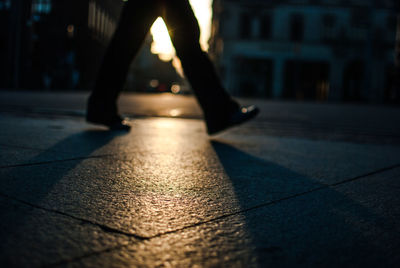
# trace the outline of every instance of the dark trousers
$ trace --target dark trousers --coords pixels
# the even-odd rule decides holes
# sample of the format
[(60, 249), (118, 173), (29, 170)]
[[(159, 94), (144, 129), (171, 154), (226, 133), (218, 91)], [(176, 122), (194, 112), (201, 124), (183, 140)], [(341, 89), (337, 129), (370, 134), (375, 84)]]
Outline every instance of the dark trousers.
[(170, 32), (172, 42), (181, 61), (184, 72), (191, 85), (207, 121), (217, 120), (221, 117), (225, 116), (238, 107), (237, 103), (231, 99), (221, 84), (213, 65), (206, 53), (202, 51), (199, 43), (200, 31), (198, 24), (188, 0), (129, 0), (124, 6), (117, 29), (105, 54), (94, 89), (90, 98), (95, 101), (97, 100), (105, 102), (115, 107), (116, 100), (123, 87), (132, 60), (139, 50), (153, 22), (160, 16), (164, 19)]

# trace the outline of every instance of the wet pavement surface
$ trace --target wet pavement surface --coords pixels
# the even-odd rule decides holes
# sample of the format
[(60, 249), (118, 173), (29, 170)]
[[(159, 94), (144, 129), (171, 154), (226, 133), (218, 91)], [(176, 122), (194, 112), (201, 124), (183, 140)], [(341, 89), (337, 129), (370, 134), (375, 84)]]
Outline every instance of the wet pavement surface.
[[(5, 267), (207, 267), (397, 267), (400, 263), (400, 132), (398, 124), (400, 109), (393, 107), (350, 105), (258, 102), (263, 112), (256, 120), (214, 137), (207, 136), (198, 108), (191, 97), (167, 95), (129, 95), (121, 99), (123, 112), (129, 115), (133, 129), (128, 133), (111, 133), (100, 127), (86, 124), (81, 116), (85, 94), (62, 96), (26, 93), (0, 94), (4, 105), (0, 110), (0, 214), (0, 266)], [(136, 104), (141, 102), (149, 105), (147, 114)], [(167, 117), (175, 108), (174, 117)], [(167, 99), (163, 107), (158, 102)]]

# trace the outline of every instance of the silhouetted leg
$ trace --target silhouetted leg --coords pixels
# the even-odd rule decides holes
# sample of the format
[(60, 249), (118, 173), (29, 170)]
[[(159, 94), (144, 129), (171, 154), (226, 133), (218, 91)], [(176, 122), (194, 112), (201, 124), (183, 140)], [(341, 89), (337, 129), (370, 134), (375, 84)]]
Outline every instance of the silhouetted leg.
[(95, 86), (88, 102), (99, 103), (102, 107), (104, 113), (117, 113), (116, 101), (120, 92), (123, 88), (130, 65), (134, 57), (139, 50), (152, 24), (159, 15), (157, 14), (160, 10), (156, 0), (148, 0), (144, 1), (138, 0), (131, 0), (125, 4), (121, 15), (119, 23), (103, 59), (103, 62), (100, 68)]
[(188, 0), (167, 0), (165, 4), (162, 15), (166, 22), (171, 34), (171, 38), (176, 50), (177, 54), (181, 61), (185, 75), (189, 81), (201, 107), (208, 125), (213, 121), (217, 122), (224, 119), (234, 111), (238, 109), (238, 104), (231, 98), (222, 85), (220, 80), (216, 73), (215, 69), (207, 54), (203, 52), (199, 44), (200, 32), (199, 26)]

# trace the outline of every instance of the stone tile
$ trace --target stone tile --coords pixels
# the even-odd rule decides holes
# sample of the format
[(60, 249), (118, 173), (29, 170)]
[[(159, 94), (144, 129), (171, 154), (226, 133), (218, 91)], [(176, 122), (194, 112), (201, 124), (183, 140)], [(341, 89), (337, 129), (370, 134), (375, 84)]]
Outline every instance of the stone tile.
[(50, 151), (31, 149), (21, 148), (9, 146), (4, 146), (0, 145), (0, 168), (18, 165), (25, 165), (30, 164), (45, 163), (53, 161), (58, 161), (68, 159), (69, 155), (65, 153)]
[[(15, 149), (1, 151), (0, 158), (5, 163), (29, 163), (49, 159), (79, 158), (73, 161), (0, 169), (0, 194), (9, 196), (132, 234), (148, 238), (145, 242), (134, 241), (125, 248), (83, 259), (69, 265), (114, 266), (153, 264), (183, 266), (216, 266), (227, 263), (231, 266), (294, 266), (342, 266), (352, 260), (356, 265), (381, 264), (397, 264), (398, 234), (398, 173), (388, 173), (384, 176), (372, 177), (279, 202), (283, 199), (381, 169), (399, 163), (399, 146), (374, 145), (292, 138), (269, 137), (256, 132), (232, 131), (210, 139), (206, 134), (202, 121), (164, 118), (132, 120), (133, 130), (126, 134), (113, 134), (100, 127), (93, 127), (79, 120), (42, 118), (0, 118), (0, 147)], [(2, 216), (5, 220), (0, 235), (5, 238), (4, 263), (19, 263), (18, 253), (21, 257), (21, 267), (29, 263), (44, 265), (81, 256), (125, 243), (126, 238), (104, 233), (97, 226), (78, 224), (71, 218), (23, 207), (19, 203), (14, 206), (6, 198)], [(262, 206), (272, 202), (278, 202), (266, 208)], [(97, 238), (101, 235), (111, 235), (111, 237)], [(240, 211), (245, 213), (227, 216)], [(53, 254), (57, 258), (49, 260)]]
[(97, 254), (90, 257), (77, 260), (64, 265), (61, 267), (96, 267), (100, 266), (113, 267), (257, 267), (258, 261), (251, 235), (246, 229), (245, 217), (241, 215), (235, 215), (227, 219), (209, 223), (182, 231), (138, 243), (132, 243), (120, 250), (115, 250), (102, 254)]
[[(83, 121), (59, 118), (55, 119), (14, 117), (0, 117), (0, 123), (3, 127), (0, 131), (0, 145), (13, 146), (20, 148), (34, 149), (58, 152), (67, 153), (69, 157), (81, 157), (103, 155), (120, 155), (126, 153), (134, 153), (138, 145), (143, 139), (147, 140), (149, 136), (168, 138), (179, 136), (180, 137), (194, 138), (200, 136), (204, 139), (206, 137), (203, 122), (196, 120), (176, 119), (162, 118), (133, 120), (130, 122), (134, 128), (129, 132), (110, 132), (104, 127), (87, 124)], [(13, 122), (18, 120), (18, 125)]]
[[(118, 136), (100, 146), (96, 140), (90, 151), (97, 153), (108, 153), (117, 157), (85, 159), (32, 167), (20, 167), (0, 170), (2, 192), (39, 205), (55, 209), (113, 227), (139, 236), (148, 237), (182, 228), (227, 214), (285, 198), (349, 178), (367, 173), (394, 163), (397, 156), (398, 148), (330, 142), (317, 142), (295, 139), (284, 139), (250, 136), (238, 141), (228, 135), (210, 141), (203, 131), (203, 126), (197, 120), (153, 119), (134, 121), (134, 130), (126, 135)], [(93, 155), (78, 146), (77, 151), (81, 150), (83, 155)], [(73, 148), (72, 143), (67, 142), (61, 148)], [(77, 138), (77, 144), (84, 144), (85, 139)]]
[(241, 165), (239, 154), (247, 154), (256, 159), (260, 159), (267, 162), (276, 164), (284, 168), (303, 175), (321, 184), (333, 184), (338, 182), (372, 172), (387, 167), (395, 165), (400, 165), (400, 146), (386, 145), (376, 145), (314, 140), (293, 138), (282, 138), (248, 134), (244, 140), (242, 135), (236, 135), (234, 131), (232, 133), (228, 133), (213, 139), (214, 145), (223, 165), (227, 167), (228, 174), (233, 174), (239, 170)]
[(331, 188), (321, 190), (240, 214), (234, 215), (204, 224), (162, 236), (137, 244), (133, 243), (123, 248), (69, 263), (67, 267), (95, 266), (102, 264), (114, 267), (139, 266), (190, 267), (342, 267), (397, 267), (400, 263), (400, 228), (398, 224), (400, 217), (399, 203), (400, 197), (397, 190), (400, 185), (400, 168), (387, 172)]
[(132, 240), (122, 235), (114, 234), (105, 232), (99, 227), (55, 213), (49, 212), (26, 205), (6, 198), (0, 197), (0, 236), (1, 240), (0, 247), (0, 267), (38, 267), (45, 266), (64, 261), (69, 261), (79, 257), (125, 245)]
[(27, 201), (111, 226), (118, 229), (145, 237), (149, 237), (218, 217), (222, 215), (282, 198), (321, 186), (301, 175), (273, 164), (250, 158), (244, 158), (247, 173), (239, 173), (233, 177), (228, 176), (208, 140), (193, 142), (191, 139), (175, 138), (162, 137), (148, 137), (146, 143), (138, 144), (135, 154), (125, 156), (123, 160), (112, 158), (98, 158), (64, 162), (39, 166), (11, 168), (0, 170), (0, 186), (3, 192)]

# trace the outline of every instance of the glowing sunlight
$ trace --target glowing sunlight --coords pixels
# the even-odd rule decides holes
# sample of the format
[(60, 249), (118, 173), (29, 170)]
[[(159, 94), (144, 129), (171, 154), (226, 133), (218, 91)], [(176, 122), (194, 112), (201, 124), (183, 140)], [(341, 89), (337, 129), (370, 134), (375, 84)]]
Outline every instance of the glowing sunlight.
[(164, 61), (170, 61), (174, 55), (175, 51), (171, 42), (170, 36), (169, 36), (167, 28), (162, 18), (160, 16), (155, 22), (152, 27), (151, 29), (151, 33), (153, 37), (153, 42), (151, 46), (151, 52), (154, 54), (158, 54), (159, 58)]
[[(153, 37), (153, 42), (151, 48), (151, 52), (154, 54), (158, 54), (159, 58), (164, 61), (168, 61), (173, 59), (175, 55), (175, 51), (171, 42), (168, 32), (167, 28), (162, 18), (158, 18), (153, 25), (151, 29), (151, 33)], [(208, 50), (208, 41), (210, 37), (211, 28), (212, 6), (212, 0), (190, 0), (190, 3), (199, 22), (200, 27), (201, 31), (201, 36), (200, 41), (201, 45), (204, 50)]]

